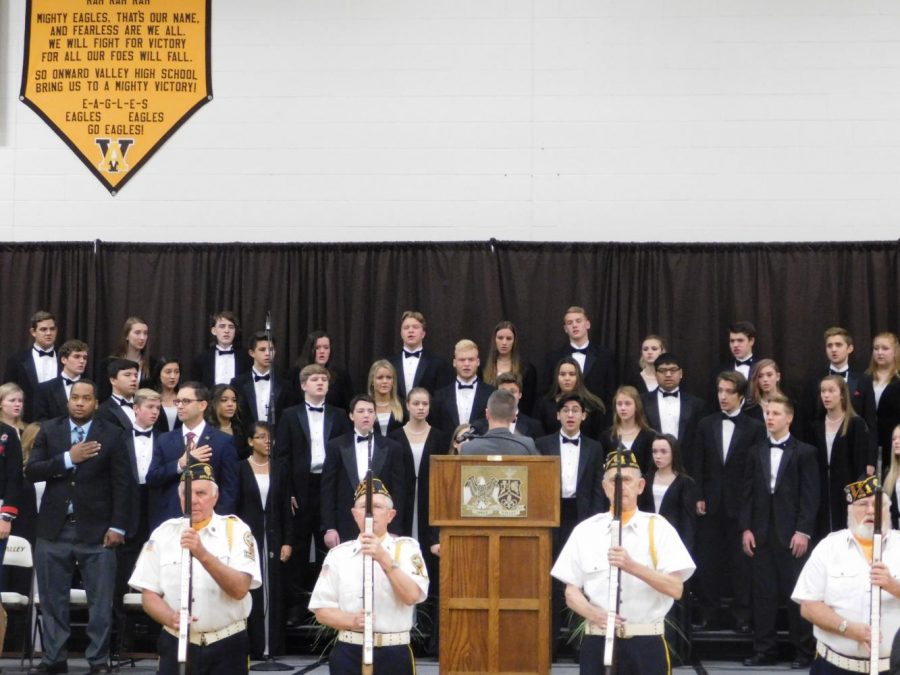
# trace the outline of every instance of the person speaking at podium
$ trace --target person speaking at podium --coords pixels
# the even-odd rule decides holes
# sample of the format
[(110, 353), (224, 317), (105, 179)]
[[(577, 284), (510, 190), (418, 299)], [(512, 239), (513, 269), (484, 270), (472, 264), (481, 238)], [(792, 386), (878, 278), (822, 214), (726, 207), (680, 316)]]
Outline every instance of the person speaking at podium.
[(514, 394), (504, 389), (498, 389), (489, 396), (485, 412), (488, 423), (488, 430), (483, 436), (474, 438), (460, 447), (460, 455), (539, 455), (532, 438), (510, 431), (515, 424), (518, 402)]
[(396, 514), (390, 494), (380, 479), (372, 478), (372, 532), (366, 532), (366, 480), (361, 481), (355, 492), (352, 513), (361, 533), (357, 539), (340, 544), (328, 552), (308, 606), (319, 623), (338, 630), (338, 635), (329, 657), (330, 675), (359, 675), (362, 663), (365, 621), (364, 602), (364, 557), (370, 557), (374, 563), (372, 598), (373, 640), (373, 672), (394, 675), (415, 675), (415, 662), (409, 643), (416, 605), (426, 600), (429, 582), (426, 566), (418, 543), (414, 538), (394, 536), (386, 531)]
[[(552, 576), (566, 584), (566, 602), (571, 609), (586, 620), (585, 633), (581, 644), (580, 675), (598, 675), (604, 671), (604, 657), (608, 619), (614, 615), (613, 664), (618, 675), (671, 674), (671, 665), (664, 633), (664, 620), (674, 601), (682, 596), (685, 582), (695, 570), (695, 565), (676, 531), (662, 516), (637, 510), (637, 498), (646, 485), (634, 452), (621, 449), (608, 454), (604, 469), (603, 488), (615, 511), (590, 516), (575, 527), (551, 571)], [(611, 580), (618, 589), (615, 608), (609, 606)], [(617, 501), (622, 506), (615, 514)]]

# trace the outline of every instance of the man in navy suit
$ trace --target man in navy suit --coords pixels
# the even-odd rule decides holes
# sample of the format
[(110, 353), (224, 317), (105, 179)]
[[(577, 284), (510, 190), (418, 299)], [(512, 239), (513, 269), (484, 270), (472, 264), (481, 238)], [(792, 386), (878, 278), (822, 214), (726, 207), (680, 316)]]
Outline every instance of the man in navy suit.
[(478, 368), (480, 364), (478, 347), (472, 340), (464, 339), (455, 344), (453, 364), (456, 374), (456, 382), (438, 390), (435, 394), (429, 420), (433, 425), (450, 434), (462, 423), (470, 423), (484, 418), (488, 399), (495, 388), (486, 384), (478, 378)]
[(83, 377), (88, 361), (88, 345), (80, 340), (68, 340), (59, 348), (59, 357), (62, 370), (59, 376), (38, 385), (35, 418), (36, 422), (68, 415), (68, 400), (72, 385)]
[(249, 428), (254, 422), (267, 422), (269, 418), (269, 411), (272, 389), (274, 387), (275, 410), (273, 419), (277, 422), (283, 409), (292, 403), (290, 394), (291, 388), (286, 381), (276, 375), (272, 366), (275, 356), (275, 343), (269, 340), (265, 332), (257, 332), (251, 338), (248, 352), (253, 364), (249, 371), (235, 377), (231, 382), (240, 394), (240, 409), (242, 423)]
[(111, 625), (116, 561), (115, 548), (122, 544), (128, 523), (134, 480), (129, 464), (124, 430), (95, 417), (97, 402), (95, 385), (86, 379), (73, 385), (69, 403), (69, 415), (45, 422), (37, 436), (25, 473), (32, 482), (47, 481), (37, 521), (35, 567), (42, 600), (43, 624), (43, 658), (35, 673), (67, 673), (66, 643), (70, 633), (69, 614), (71, 582), (76, 560), (84, 583), (89, 606), (88, 647), (85, 653), (91, 672), (106, 672)]
[(644, 394), (643, 399), (646, 414), (650, 426), (658, 432), (670, 434), (678, 440), (682, 448), (685, 467), (690, 475), (694, 473), (694, 447), (693, 443), (697, 425), (703, 412), (703, 404), (702, 400), (682, 390), (683, 371), (678, 357), (671, 353), (664, 353), (659, 356), (654, 364), (659, 385), (656, 391)]
[(406, 502), (406, 480), (401, 446), (394, 441), (372, 432), (376, 420), (374, 399), (367, 395), (359, 395), (352, 400), (349, 416), (354, 428), (351, 432), (331, 440), (327, 445), (321, 480), (321, 527), (324, 532), (324, 543), (330, 548), (359, 536), (359, 530), (347, 505), (354, 504), (354, 492), (370, 466), (374, 476), (380, 478), (393, 496), (398, 513), (390, 528), (393, 534), (402, 534), (403, 514), (399, 511)]
[(820, 491), (816, 449), (792, 437), (790, 430), (794, 412), (792, 403), (786, 397), (775, 397), (769, 401), (765, 414), (768, 439), (752, 447), (744, 488), (740, 520), (743, 531), (743, 550), (752, 559), (754, 654), (743, 662), (747, 666), (771, 665), (776, 662), (776, 617), (779, 604), (784, 603), (787, 607), (790, 638), (795, 651), (792, 669), (806, 668), (810, 664), (813, 648), (811, 625), (800, 616), (799, 606), (791, 601), (791, 595), (809, 552), (809, 542), (815, 527)]
[[(602, 399), (608, 412), (613, 409), (612, 400), (617, 384), (613, 354), (609, 349), (590, 339), (591, 322), (586, 310), (579, 306), (571, 306), (566, 311), (563, 318), (563, 329), (569, 340), (569, 344), (548, 353), (545, 358), (542, 391), (550, 390), (557, 363), (564, 357), (571, 356), (580, 366), (585, 386), (592, 393)], [(607, 412), (607, 422), (611, 419)]]
[[(304, 403), (285, 409), (278, 423), (274, 453), (278, 462), (278, 469), (286, 477), (285, 484), (291, 485), (291, 497), (294, 516), (294, 539), (292, 545), (297, 553), (287, 561), (294, 573), (289, 575), (291, 582), (291, 609), (287, 619), (296, 623), (299, 612), (297, 608), (305, 590), (310, 592), (314, 583), (327, 550), (324, 540), (324, 532), (320, 526), (321, 506), (321, 480), (328, 442), (351, 431), (351, 427), (345, 411), (325, 403), (329, 385), (329, 370), (322, 365), (310, 363), (299, 372), (300, 387), (304, 394)], [(309, 565), (311, 541), (314, 537), (316, 548), (315, 565)]]
[(10, 357), (7, 362), (3, 377), (3, 382), (14, 382), (22, 388), (24, 396), (23, 420), (27, 423), (35, 420), (38, 384), (54, 379), (58, 374), (57, 354), (54, 346), (58, 332), (57, 322), (53, 314), (42, 310), (32, 314), (30, 333), (34, 341), (31, 347)]
[(408, 310), (402, 314), (400, 332), (403, 345), (401, 352), (388, 357), (388, 361), (393, 365), (397, 373), (397, 386), (399, 395), (404, 399), (414, 387), (424, 387), (433, 396), (438, 389), (452, 382), (452, 370), (446, 360), (425, 349), (423, 345), (427, 326), (424, 315), (420, 312)]
[(235, 345), (239, 329), (239, 321), (232, 311), (222, 310), (210, 316), (210, 332), (214, 338), (214, 344), (193, 359), (192, 377), (211, 389), (217, 384), (230, 384), (235, 377), (249, 371), (252, 361), (246, 353)]
[[(218, 479), (219, 497), (215, 512), (225, 515), (233, 515), (238, 495), (238, 468), (236, 451), (232, 437), (206, 423), (203, 416), (209, 404), (209, 391), (199, 382), (186, 382), (178, 388), (175, 403), (182, 427), (159, 436), (154, 444), (153, 455), (147, 475), (147, 483), (150, 487), (150, 530), (168, 519), (183, 515), (177, 489), (181, 475), (188, 465), (198, 462), (211, 464)], [(188, 454), (194, 459), (188, 461)]]
[(715, 622), (727, 586), (733, 590), (735, 627), (741, 633), (750, 633), (750, 564), (742, 549), (742, 531), (739, 520), (742, 495), (740, 487), (745, 479), (750, 450), (766, 439), (765, 425), (741, 411), (749, 383), (738, 371), (728, 370), (719, 374), (717, 381), (717, 394), (720, 411), (701, 419), (697, 428), (694, 465), (698, 498), (697, 507), (698, 521), (697, 554), (700, 579), (698, 590), (701, 609), (695, 625), (704, 628)]

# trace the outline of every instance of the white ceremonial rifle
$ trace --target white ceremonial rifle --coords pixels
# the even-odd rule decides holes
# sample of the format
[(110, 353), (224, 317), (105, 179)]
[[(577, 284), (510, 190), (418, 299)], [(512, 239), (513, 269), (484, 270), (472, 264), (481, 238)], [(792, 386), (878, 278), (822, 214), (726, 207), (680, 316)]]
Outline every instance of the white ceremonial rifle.
[[(189, 634), (191, 619), (192, 591), (192, 555), (189, 549), (183, 547), (181, 561), (179, 627), (177, 661), (181, 675), (185, 675), (190, 672), (188, 656)], [(187, 457), (184, 478), (184, 510), (185, 528), (192, 528), (192, 484), (191, 463), (192, 457), (186, 441), (186, 449)]]
[[(881, 639), (880, 630), (881, 608), (881, 588), (873, 584), (871, 590), (870, 623), (871, 631), (869, 669), (870, 675), (878, 675), (879, 669)], [(874, 507), (874, 519), (872, 559), (873, 564), (881, 561), (882, 556), (883, 536), (882, 531), (883, 493), (881, 473), (882, 469), (882, 454), (880, 446), (878, 450), (876, 471), (875, 475), (877, 480), (874, 496), (875, 500)]]
[[(364, 626), (362, 658), (362, 675), (373, 675), (374, 637), (373, 607), (374, 595), (374, 559), (368, 555), (363, 555), (363, 592)], [(373, 440), (371, 433), (368, 439), (369, 449), (369, 468), (366, 474), (365, 511), (365, 533), (370, 534), (374, 533), (373, 500), (373, 479), (371, 465), (372, 446)]]
[[(615, 672), (615, 663), (614, 654), (615, 650), (616, 618), (619, 610), (620, 592), (621, 568), (610, 569), (609, 584), (607, 600), (607, 617), (603, 663), (607, 675)], [(613, 517), (611, 524), (611, 538), (610, 547), (616, 547), (621, 546), (622, 536), (622, 490), (621, 455), (617, 455), (616, 472), (614, 482)]]

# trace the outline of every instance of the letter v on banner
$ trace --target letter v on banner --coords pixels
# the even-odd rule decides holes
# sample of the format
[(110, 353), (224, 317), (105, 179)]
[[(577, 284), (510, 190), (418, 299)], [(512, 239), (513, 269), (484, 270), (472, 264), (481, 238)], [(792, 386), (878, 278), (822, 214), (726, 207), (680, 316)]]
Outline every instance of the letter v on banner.
[(24, 59), (20, 98), (50, 126), (113, 196), (195, 111), (212, 99), (210, 60), (211, 0), (134, 0), (128, 3), (97, 0), (27, 0)]

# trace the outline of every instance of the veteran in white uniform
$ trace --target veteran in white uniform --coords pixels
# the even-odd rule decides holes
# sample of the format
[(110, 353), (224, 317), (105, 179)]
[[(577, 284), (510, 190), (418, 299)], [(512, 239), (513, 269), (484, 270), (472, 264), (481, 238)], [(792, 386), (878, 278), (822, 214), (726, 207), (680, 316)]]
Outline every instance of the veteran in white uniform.
[(396, 513), (389, 493), (379, 479), (373, 479), (373, 534), (364, 533), (365, 507), (365, 481), (357, 488), (352, 512), (361, 532), (358, 539), (340, 544), (328, 553), (308, 606), (319, 622), (338, 630), (337, 641), (329, 656), (330, 674), (335, 675), (358, 675), (361, 669), (364, 622), (363, 603), (363, 556), (371, 556), (374, 560), (373, 626), (375, 635), (373, 660), (374, 672), (395, 675), (414, 675), (415, 663), (409, 644), (416, 604), (426, 600), (429, 580), (418, 542), (410, 537), (396, 537), (387, 532), (387, 527)]
[(615, 670), (620, 675), (659, 675), (672, 672), (664, 632), (666, 614), (683, 592), (684, 582), (694, 573), (695, 565), (675, 529), (663, 517), (637, 510), (637, 497), (645, 486), (634, 452), (619, 450), (608, 455), (602, 485), (611, 503), (614, 498), (616, 462), (622, 465), (622, 546), (611, 547), (612, 513), (598, 514), (586, 519), (575, 527), (551, 571), (553, 576), (566, 584), (566, 603), (573, 611), (587, 620), (579, 661), (581, 675), (595, 675), (603, 672), (610, 574), (621, 568), (620, 593), (621, 600), (616, 620)]
[(817, 655), (810, 669), (810, 674), (852, 673), (869, 672), (869, 656), (871, 643), (870, 606), (873, 585), (881, 590), (881, 635), (879, 672), (888, 672), (892, 644), (900, 624), (900, 540), (891, 530), (889, 496), (883, 495), (882, 525), (883, 543), (881, 563), (872, 564), (872, 551), (876, 478), (871, 476), (845, 487), (848, 503), (848, 528), (831, 533), (816, 546), (800, 574), (791, 599), (800, 604), (802, 616), (813, 624)]
[[(261, 586), (259, 553), (249, 527), (235, 516), (222, 516), (213, 512), (219, 493), (209, 464), (196, 464), (191, 466), (192, 484), (192, 528), (185, 528), (184, 518), (169, 519), (154, 530), (141, 553), (129, 582), (130, 586), (141, 591), (144, 610), (163, 627), (158, 643), (160, 675), (178, 673), (177, 653), (181, 583), (182, 551), (186, 547), (192, 554), (192, 597), (189, 658), (191, 675), (228, 675), (248, 672), (248, 643), (246, 621), (251, 609), (250, 589)], [(184, 505), (184, 482), (178, 490)]]

